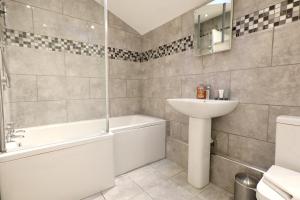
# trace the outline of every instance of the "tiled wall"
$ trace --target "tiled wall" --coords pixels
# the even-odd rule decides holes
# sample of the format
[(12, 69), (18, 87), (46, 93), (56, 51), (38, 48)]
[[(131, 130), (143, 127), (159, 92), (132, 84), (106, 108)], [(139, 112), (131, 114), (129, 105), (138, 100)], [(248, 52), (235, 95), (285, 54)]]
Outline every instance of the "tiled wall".
[[(238, 30), (244, 29), (243, 34), (238, 34), (233, 38), (232, 47), (230, 51), (199, 57), (194, 56), (191, 48), (169, 55), (159, 57), (142, 63), (146, 71), (147, 78), (144, 83), (143, 92), (142, 109), (144, 113), (164, 118), (170, 120), (169, 129), (169, 136), (167, 142), (167, 157), (186, 167), (187, 163), (188, 139), (188, 118), (173, 110), (166, 102), (166, 98), (195, 98), (197, 84), (211, 84), (213, 89), (230, 89), (232, 99), (239, 99), (240, 103), (236, 110), (230, 114), (213, 120), (212, 133), (215, 144), (213, 152), (261, 168), (267, 168), (274, 163), (275, 137), (275, 117), (282, 114), (295, 115), (300, 115), (300, 41), (299, 0), (289, 1), (283, 1), (276, 0), (260, 1), (234, 0), (234, 15), (235, 21), (245, 20)], [(193, 34), (193, 12), (189, 12), (181, 16), (143, 36), (143, 51), (155, 49), (159, 46), (175, 41)], [(212, 156), (211, 180), (229, 191), (233, 192), (234, 174), (240, 171), (249, 171), (245, 167), (217, 156)], [(281, 2), (282, 1), (279, 20), (293, 18), (277, 25), (264, 27), (265, 23), (276, 23), (266, 19), (264, 14), (257, 24), (260, 28), (255, 31), (245, 31), (245, 23), (249, 23), (246, 19), (258, 10), (260, 16), (262, 9), (269, 17), (272, 4), (276, 8), (276, 4)]]
[[(13, 1), (7, 0), (6, 32), (8, 47), (5, 55), (11, 78), (11, 86), (6, 103), (11, 119), (15, 122), (17, 127), (23, 127), (82, 120), (104, 117), (105, 113), (105, 71), (103, 55), (104, 31), (103, 7), (98, 4), (93, 0), (53, 0), (49, 1), (19, 0)], [(110, 71), (111, 115), (115, 116), (140, 113), (141, 105), (141, 85), (142, 71), (139, 63), (130, 56), (129, 52), (140, 52), (141, 42), (140, 35), (110, 12), (109, 16), (110, 56), (116, 60), (110, 60), (111, 69)], [(121, 49), (121, 55), (115, 53)]]
[[(275, 26), (275, 14), (274, 9), (274, 21), (267, 19), (266, 15), (271, 18), (270, 8), (283, 0), (250, 1), (244, 0), (235, 0), (234, 11), (235, 25), (233, 43), (230, 51), (200, 57), (194, 56), (192, 51), (193, 13), (189, 12), (154, 30), (142, 37), (116, 17), (110, 14), (109, 26), (110, 24), (109, 37), (111, 54), (110, 65), (110, 107), (112, 116), (142, 113), (164, 118), (170, 121), (167, 142), (167, 154), (169, 158), (186, 167), (187, 163), (188, 137), (188, 117), (180, 114), (172, 109), (166, 102), (167, 98), (187, 97), (194, 98), (196, 86), (201, 83), (212, 85), (212, 89), (230, 89), (232, 99), (239, 99), (241, 103), (234, 112), (226, 116), (213, 120), (213, 138), (216, 142), (212, 152), (262, 168), (267, 168), (274, 162), (275, 132), (275, 119), (279, 114), (300, 115), (300, 23), (296, 16), (300, 11), (297, 7), (299, 0), (288, 0), (281, 5), (279, 21), (292, 17), (292, 20), (288, 20)], [(8, 62), (12, 76), (11, 102), (8, 104), (11, 108), (14, 120), (20, 126), (28, 126), (101, 117), (103, 113), (104, 95), (104, 69), (98, 64), (104, 61), (100, 56), (90, 56), (60, 51), (19, 47), (12, 45), (8, 49)], [(103, 32), (103, 20), (101, 10), (92, 0), (54, 0), (48, 1), (21, 0), (17, 1), (8, 1), (8, 29), (78, 41), (90, 44), (101, 44)], [(249, 171), (249, 169), (231, 161), (212, 155), (211, 180), (232, 193), (234, 174), (240, 171)], [(257, 23), (258, 28), (249, 22), (253, 12), (253, 24), (256, 12), (263, 21)], [(139, 52), (140, 60), (126, 59), (129, 51), (134, 53)], [(293, 4), (292, 15), (289, 5)], [(27, 3), (34, 7), (27, 8)], [(42, 27), (46, 20), (47, 27)], [(89, 29), (93, 25), (95, 29)]]

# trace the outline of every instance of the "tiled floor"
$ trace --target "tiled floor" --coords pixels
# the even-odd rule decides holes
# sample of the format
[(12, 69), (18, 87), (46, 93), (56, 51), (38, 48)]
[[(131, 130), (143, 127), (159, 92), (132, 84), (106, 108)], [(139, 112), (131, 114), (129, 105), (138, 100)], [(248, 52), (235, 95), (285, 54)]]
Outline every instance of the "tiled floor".
[(168, 160), (162, 160), (157, 162), (133, 171), (121, 176), (117, 178), (115, 187), (95, 196), (89, 198), (84, 200), (233, 200), (233, 195), (211, 184), (200, 190), (195, 188), (187, 183), (187, 174), (183, 169), (176, 164)]

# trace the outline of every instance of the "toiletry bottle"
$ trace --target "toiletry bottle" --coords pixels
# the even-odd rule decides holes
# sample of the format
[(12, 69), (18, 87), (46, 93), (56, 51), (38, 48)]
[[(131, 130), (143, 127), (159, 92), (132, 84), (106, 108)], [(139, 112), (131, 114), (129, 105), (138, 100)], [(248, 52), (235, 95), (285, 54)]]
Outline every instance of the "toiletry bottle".
[(224, 91), (225, 90), (221, 89), (219, 91), (219, 99), (222, 100), (224, 99)]
[(208, 85), (206, 87), (206, 100), (209, 100), (210, 98), (210, 93), (211, 87), (212, 86)]
[(203, 85), (199, 85), (197, 88), (197, 99), (205, 99), (206, 97), (206, 91), (204, 86)]
[(219, 99), (219, 90), (214, 90), (214, 99), (217, 100)]

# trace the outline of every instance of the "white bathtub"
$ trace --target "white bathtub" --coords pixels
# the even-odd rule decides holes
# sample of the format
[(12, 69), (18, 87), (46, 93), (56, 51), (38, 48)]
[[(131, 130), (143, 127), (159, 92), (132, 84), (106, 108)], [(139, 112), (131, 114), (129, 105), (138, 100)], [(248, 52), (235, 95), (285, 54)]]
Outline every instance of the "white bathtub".
[(0, 154), (0, 186), (1, 200), (79, 200), (86, 197), (113, 186), (115, 174), (120, 174), (126, 172), (135, 168), (162, 158), (165, 156), (165, 121), (160, 119), (145, 116), (135, 115), (110, 119), (111, 129), (111, 133), (107, 134), (100, 130), (104, 130), (105, 122), (103, 119), (36, 127), (26, 129), (25, 138), (17, 140), (22, 144), (21, 148), (8, 150), (8, 153)]
[(129, 116), (117, 118), (113, 118), (110, 123), (111, 127), (111, 131), (114, 135), (114, 145), (115, 167), (115, 174), (118, 175), (125, 173), (134, 169), (155, 161), (165, 158), (166, 128), (166, 121), (158, 118), (151, 117), (139, 115)]

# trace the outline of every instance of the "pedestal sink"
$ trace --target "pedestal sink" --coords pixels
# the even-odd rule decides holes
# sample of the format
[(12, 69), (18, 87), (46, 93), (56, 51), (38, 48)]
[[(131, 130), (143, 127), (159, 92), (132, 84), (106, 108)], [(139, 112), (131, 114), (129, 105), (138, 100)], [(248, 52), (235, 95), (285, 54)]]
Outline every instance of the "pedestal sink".
[(189, 116), (189, 135), (188, 168), (188, 182), (197, 188), (201, 188), (209, 184), (210, 155), (211, 131), (211, 118), (217, 117), (225, 115), (233, 111), (238, 104), (238, 101), (230, 100), (226, 101), (220, 100), (210, 100), (188, 99), (167, 99), (168, 103), (176, 110), (179, 112)]

